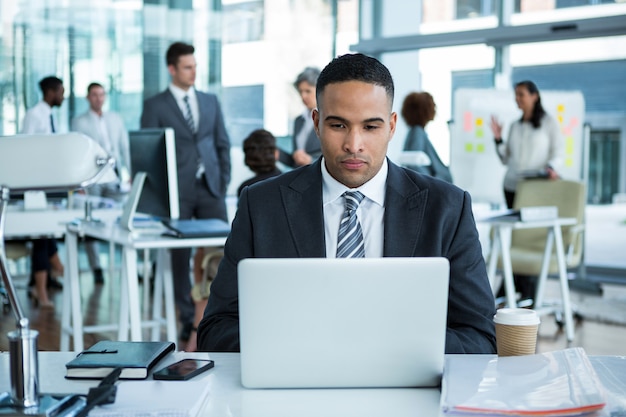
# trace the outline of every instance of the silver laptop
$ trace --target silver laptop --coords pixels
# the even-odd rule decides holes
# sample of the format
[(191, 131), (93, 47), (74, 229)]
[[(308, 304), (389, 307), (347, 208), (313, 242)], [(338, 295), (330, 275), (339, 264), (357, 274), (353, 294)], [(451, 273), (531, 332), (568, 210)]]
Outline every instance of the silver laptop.
[(444, 360), (449, 273), (449, 261), (444, 258), (375, 258), (353, 259), (298, 258), (294, 259), (244, 259), (238, 265), (240, 336), (242, 384), (248, 388), (402, 387), (431, 387), (440, 384)]

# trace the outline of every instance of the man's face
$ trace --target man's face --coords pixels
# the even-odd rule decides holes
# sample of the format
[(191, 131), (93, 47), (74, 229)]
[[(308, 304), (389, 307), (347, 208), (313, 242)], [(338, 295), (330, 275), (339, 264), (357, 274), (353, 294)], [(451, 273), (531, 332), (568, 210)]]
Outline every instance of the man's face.
[(303, 81), (298, 84), (297, 89), (299, 93), (303, 103), (308, 110), (313, 110), (316, 106), (316, 87), (312, 85), (305, 81)]
[(391, 104), (384, 88), (380, 86), (359, 81), (349, 81), (326, 85), (317, 108), (313, 111), (314, 125), (321, 142), (321, 147), (327, 169), (333, 178), (350, 188), (356, 188), (367, 182), (378, 173), (386, 156), (388, 145), (395, 131), (397, 114), (391, 112)]
[(51, 103), (49, 104), (53, 107), (60, 107), (64, 99), (64, 87), (61, 85), (57, 90), (53, 90)]
[(196, 72), (196, 61), (193, 54), (186, 55), (181, 55), (176, 65), (169, 65), (168, 69), (172, 79), (172, 83), (176, 86), (184, 90), (187, 90), (195, 84)]
[(91, 88), (87, 96), (88, 101), (92, 110), (97, 113), (101, 113), (103, 105), (106, 98), (106, 94), (103, 87), (96, 86)]

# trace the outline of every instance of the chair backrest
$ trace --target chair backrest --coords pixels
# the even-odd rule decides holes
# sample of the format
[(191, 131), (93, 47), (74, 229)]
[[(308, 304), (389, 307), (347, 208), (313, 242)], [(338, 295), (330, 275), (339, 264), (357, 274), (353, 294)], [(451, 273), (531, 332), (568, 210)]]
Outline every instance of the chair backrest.
[[(559, 217), (575, 217), (578, 223), (574, 226), (567, 226), (562, 228), (565, 250), (570, 252), (567, 261), (569, 267), (577, 266), (581, 262), (583, 245), (582, 233), (578, 233), (584, 223), (584, 216), (586, 201), (586, 188), (583, 182), (567, 180), (528, 180), (518, 183), (514, 204), (515, 209), (533, 206), (557, 206)], [(537, 229), (515, 230), (512, 237), (512, 256), (514, 250), (536, 251), (542, 256), (545, 245), (547, 230), (543, 228)]]

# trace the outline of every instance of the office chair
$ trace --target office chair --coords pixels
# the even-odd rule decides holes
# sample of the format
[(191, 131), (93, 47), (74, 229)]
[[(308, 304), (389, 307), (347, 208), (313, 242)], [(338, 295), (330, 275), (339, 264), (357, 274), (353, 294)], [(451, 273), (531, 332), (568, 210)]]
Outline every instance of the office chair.
[(59, 414), (62, 407), (68, 406), (66, 400), (45, 396), (40, 397), (39, 392), (37, 350), (37, 332), (29, 328), (29, 321), (21, 309), (7, 265), (7, 248), (4, 237), (5, 215), (11, 191), (17, 192), (34, 191), (68, 191), (80, 188), (85, 188), (97, 182), (111, 182), (117, 179), (113, 169), (115, 161), (93, 140), (83, 134), (72, 133), (59, 135), (20, 135), (0, 138), (0, 274), (12, 309), (16, 319), (16, 330), (8, 334), (9, 339), (11, 372), (11, 396), (0, 393), (0, 414), (8, 411), (13, 415), (46, 415)]
[[(578, 268), (582, 263), (584, 244), (583, 236), (584, 228), (584, 216), (586, 204), (586, 188), (584, 183), (578, 181), (562, 180), (526, 180), (518, 183), (514, 204), (514, 209), (537, 206), (557, 206), (559, 217), (571, 217), (577, 220), (575, 225), (562, 227), (563, 240), (565, 252), (565, 261), (568, 271)], [(514, 230), (512, 234), (511, 247), (511, 260), (513, 273), (517, 275), (540, 276), (548, 229), (543, 228), (531, 229)], [(545, 279), (538, 281), (534, 301), (535, 307), (541, 307), (545, 305), (544, 300)], [(556, 256), (553, 252), (548, 267), (548, 274), (558, 274), (558, 266)], [(555, 314), (559, 328), (563, 325), (561, 313), (556, 302), (551, 312)], [(580, 317), (576, 312), (575, 316)]]

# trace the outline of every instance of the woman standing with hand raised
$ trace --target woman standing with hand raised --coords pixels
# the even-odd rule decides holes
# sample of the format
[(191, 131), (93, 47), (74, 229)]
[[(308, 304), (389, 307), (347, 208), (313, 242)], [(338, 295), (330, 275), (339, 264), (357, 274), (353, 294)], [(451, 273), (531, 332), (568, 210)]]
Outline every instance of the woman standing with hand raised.
[(507, 207), (512, 209), (514, 200), (517, 182), (523, 177), (532, 176), (553, 179), (559, 178), (558, 172), (563, 164), (564, 142), (557, 122), (543, 109), (539, 91), (536, 85), (531, 81), (520, 81), (515, 86), (515, 98), (518, 108), (522, 110), (522, 117), (511, 125), (506, 143), (502, 138), (502, 125), (493, 115), (491, 119), (491, 129), (495, 139), (497, 153), (503, 164), (508, 166), (504, 181), (504, 193)]

